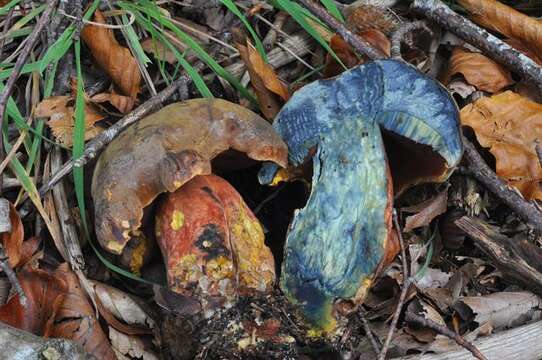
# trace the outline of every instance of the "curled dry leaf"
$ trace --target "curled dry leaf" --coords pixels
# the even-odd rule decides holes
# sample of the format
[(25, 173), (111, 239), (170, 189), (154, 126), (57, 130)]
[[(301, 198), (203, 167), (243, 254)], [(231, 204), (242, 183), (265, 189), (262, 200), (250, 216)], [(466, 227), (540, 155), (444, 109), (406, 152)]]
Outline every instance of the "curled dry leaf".
[(76, 274), (71, 271), (67, 263), (62, 263), (53, 274), (54, 278), (60, 278), (65, 282), (67, 286), (65, 295), (56, 315), (55, 322), (51, 336), (54, 337), (60, 337), (72, 340), (82, 345), (85, 351), (99, 359), (112, 360), (116, 359), (115, 355), (108, 340), (97, 319), (93, 308), (80, 285)]
[[(140, 88), (141, 75), (136, 60), (128, 48), (121, 46), (116, 39), (112, 29), (94, 25), (85, 25), (81, 33), (81, 37), (90, 50), (94, 58), (99, 65), (110, 77), (119, 90), (121, 94), (135, 100)], [(101, 12), (97, 10), (94, 16), (94, 21), (100, 23), (106, 23), (105, 19)]]
[(89, 99), (91, 102), (98, 103), (108, 102), (112, 105), (118, 110), (122, 113), (126, 113), (130, 111), (134, 106), (135, 102), (135, 98), (125, 96), (117, 94), (113, 89), (110, 93), (101, 93), (95, 95)]
[(520, 191), (526, 199), (542, 199), (542, 192), (540, 188), (540, 181), (542, 177), (542, 169), (534, 147), (542, 140), (542, 105), (531, 101), (511, 91), (506, 92), (490, 97), (482, 98), (473, 103), (466, 106), (461, 110), (461, 120), (463, 125), (471, 127), (474, 131), (478, 142), (489, 150), (496, 158), (496, 173)]
[(502, 34), (509, 38), (516, 39), (532, 50), (538, 57), (542, 57), (542, 22), (536, 18), (528, 16), (496, 0), (458, 0), (459, 5), (466, 9), (470, 14), (471, 19), (482, 26)]
[(128, 324), (144, 326), (150, 328), (154, 328), (154, 322), (135, 300), (128, 294), (114, 287), (96, 281), (92, 281), (92, 286), (102, 305), (108, 309), (116, 318), (123, 321)]
[[(363, 55), (360, 60), (351, 47), (340, 35), (336, 34), (330, 38), (330, 46), (339, 58), (347, 68), (351, 68), (368, 60)], [(368, 29), (359, 32), (358, 36), (366, 41), (375, 48), (379, 50), (384, 54), (390, 57), (391, 44), (388, 38), (380, 31), (376, 29)], [(341, 73), (345, 70), (328, 52), (326, 55), (324, 73), (324, 77), (332, 77)]]
[(541, 318), (542, 312), (540, 309), (542, 305), (542, 299), (533, 293), (527, 292), (500, 292), (482, 296), (462, 297), (452, 306), (456, 312), (454, 316), (459, 316), (461, 320), (469, 324), (475, 321), (479, 326), (489, 322), (493, 328), (499, 328), (512, 327), (522, 325), (531, 320), (537, 320)]
[(113, 327), (109, 327), (109, 337), (111, 341), (111, 344), (116, 355), (116, 360), (127, 360), (131, 359), (150, 360), (158, 360), (159, 358), (152, 350), (148, 349), (148, 345), (146, 346), (145, 342), (139, 337), (127, 335), (114, 329)]
[[(415, 214), (407, 217), (406, 220), (404, 231), (408, 232), (416, 228), (429, 225), (434, 218), (446, 212), (447, 206), (448, 191), (444, 190), (435, 196), (427, 200), (420, 204), (416, 205), (416, 209), (411, 209), (416, 212)], [(401, 210), (409, 212), (410, 208), (404, 208)]]
[(206, 315), (210, 316), (217, 305), (229, 305), (238, 295), (256, 291), (265, 292), (270, 290), (275, 280), (274, 261), (270, 250), (265, 246), (263, 230), (259, 222), (237, 192), (228, 182), (214, 175), (196, 176), (175, 192), (167, 196), (157, 213), (156, 225), (157, 239), (166, 263), (168, 281), (170, 289), (184, 295), (200, 297)]
[(1, 234), (1, 241), (7, 255), (10, 267), (14, 268), (18, 265), (21, 259), (24, 236), (24, 228), (20, 217), (14, 205), (9, 202), (9, 217), (11, 225), (11, 232), (6, 232)]
[(289, 93), (287, 88), (280, 80), (272, 67), (267, 63), (264, 60), (242, 31), (234, 28), (233, 32), (235, 45), (239, 52), (240, 56), (245, 64), (250, 75), (251, 83), (256, 93), (260, 106), (262, 112), (267, 119), (271, 121), (282, 107), (283, 102), (289, 98)]
[(497, 92), (513, 83), (510, 72), (484, 55), (476, 52), (471, 52), (464, 48), (460, 47), (454, 47), (447, 72), (444, 77), (443, 83), (448, 84), (455, 74), (461, 74), (469, 84), (474, 85), (477, 89), (492, 93)]
[(97, 237), (101, 245), (110, 252), (120, 254), (132, 235), (138, 233), (144, 209), (161, 193), (175, 191), (195, 176), (211, 174), (211, 160), (228, 149), (232, 149), (246, 154), (249, 158), (260, 161), (273, 161), (285, 167), (287, 162), (287, 147), (268, 122), (246, 108), (220, 99), (193, 99), (185, 102), (172, 104), (136, 123), (111, 142), (99, 159), (94, 172), (92, 184), (92, 192), (95, 208), (95, 224)]
[(352, 31), (358, 33), (370, 29), (376, 29), (388, 36), (392, 34), (397, 29), (398, 25), (397, 19), (391, 11), (384, 7), (375, 6), (364, 4), (359, 4), (357, 6), (353, 4), (345, 9), (347, 9), (346, 18), (346, 22), (348, 26)]
[(53, 276), (44, 270), (27, 268), (18, 273), (18, 278), (22, 288), (27, 298), (27, 306), (25, 307), (20, 304), (18, 295), (13, 296), (9, 301), (0, 308), (0, 321), (15, 327), (32, 333), (36, 335), (48, 337), (53, 335), (54, 331), (55, 321), (59, 313), (62, 304), (66, 298), (67, 284), (63, 279)]
[[(70, 147), (73, 143), (74, 115), (74, 106), (69, 104), (73, 102), (73, 98), (66, 96), (53, 96), (43, 99), (37, 106), (35, 112), (35, 116), (49, 118), (47, 124), (51, 129), (58, 142)], [(85, 140), (90, 140), (104, 130), (94, 124), (104, 118), (91, 104), (86, 104), (85, 109)]]

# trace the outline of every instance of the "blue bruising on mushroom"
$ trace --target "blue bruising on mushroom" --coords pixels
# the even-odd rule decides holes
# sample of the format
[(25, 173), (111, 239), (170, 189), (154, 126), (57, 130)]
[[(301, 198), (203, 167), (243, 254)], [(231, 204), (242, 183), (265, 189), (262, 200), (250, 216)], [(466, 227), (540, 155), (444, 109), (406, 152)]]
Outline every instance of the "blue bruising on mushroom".
[[(420, 143), (430, 146), (446, 161), (448, 170), (457, 164), (462, 154), (458, 111), (452, 98), (439, 84), (405, 63), (392, 60), (379, 60), (353, 68), (336, 78), (317, 81), (306, 86), (296, 92), (276, 117), (273, 126), (289, 147), (289, 166), (300, 166), (317, 150), (313, 158), (312, 192), (305, 207), (296, 212), (287, 236), (281, 281), (281, 287), (289, 300), (301, 306), (304, 314), (313, 325), (328, 330), (334, 327), (333, 302), (337, 299), (359, 299), (363, 294), (384, 254), (390, 223), (389, 213), (391, 201), (388, 191), (391, 179), (388, 173), (387, 161), (379, 126)], [(275, 164), (265, 164), (258, 177), (262, 185), (271, 183), (278, 168)]]

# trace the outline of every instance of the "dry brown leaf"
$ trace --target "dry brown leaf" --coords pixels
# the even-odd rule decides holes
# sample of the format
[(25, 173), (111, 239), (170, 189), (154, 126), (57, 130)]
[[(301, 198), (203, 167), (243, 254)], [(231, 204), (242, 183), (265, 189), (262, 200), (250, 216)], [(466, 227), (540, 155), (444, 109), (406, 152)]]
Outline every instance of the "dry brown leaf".
[(245, 34), (240, 29), (233, 29), (232, 32), (234, 36), (235, 46), (238, 50), (241, 58), (245, 64), (249, 73), (252, 84), (261, 107), (261, 110), (267, 120), (272, 121), (282, 107), (284, 101), (288, 99), (289, 95), (288, 90), (284, 84), (278, 78), (274, 71), (261, 57), (254, 47), (250, 42)]
[[(142, 47), (145, 52), (153, 54), (155, 58), (160, 60), (165, 61), (171, 64), (177, 63), (177, 58), (172, 50), (165, 46), (162, 42), (154, 40), (153, 38), (147, 38), (140, 42)], [(180, 49), (180, 53), (184, 50)]]
[(513, 83), (510, 72), (484, 55), (479, 53), (471, 52), (464, 48), (460, 47), (455, 47), (452, 53), (448, 69), (443, 81), (447, 85), (455, 74), (461, 74), (469, 84), (474, 85), (477, 89), (492, 93), (497, 92)]
[[(68, 96), (53, 96), (43, 99), (37, 106), (35, 112), (35, 117), (44, 117), (49, 118), (47, 124), (51, 129), (58, 142), (70, 147), (73, 143), (74, 115), (74, 107), (68, 105), (73, 99)], [(104, 130), (94, 124), (103, 119), (103, 115), (97, 112), (95, 108), (88, 103), (85, 107), (85, 141), (93, 138)]]
[(444, 190), (432, 198), (422, 203), (417, 205), (419, 212), (413, 215), (407, 217), (404, 230), (406, 232), (410, 231), (416, 228), (429, 225), (434, 218), (442, 214), (446, 211), (447, 207), (447, 197), (448, 191)]
[(465, 8), (470, 14), (471, 19), (482, 26), (502, 34), (509, 38), (516, 39), (520, 41), (536, 53), (538, 57), (542, 57), (542, 22), (536, 18), (528, 16), (496, 0), (458, 0), (459, 5)]
[(128, 96), (125, 96), (118, 94), (114, 90), (110, 93), (101, 93), (95, 95), (89, 99), (91, 102), (98, 103), (109, 102), (118, 110), (123, 114), (127, 113), (133, 109), (135, 103), (135, 99)]
[(148, 349), (148, 345), (146, 346), (145, 342), (140, 338), (135, 336), (131, 336), (118, 331), (111, 327), (109, 329), (109, 336), (114, 351), (118, 360), (140, 359), (143, 360), (158, 360), (159, 358), (152, 350)]
[(78, 343), (90, 354), (96, 357), (97, 359), (116, 360), (115, 354), (109, 342), (107, 337), (96, 318), (94, 310), (80, 285), (76, 274), (71, 271), (67, 263), (62, 263), (54, 273), (54, 278), (61, 279), (67, 284), (67, 292), (55, 318), (55, 324), (51, 336), (56, 337), (60, 337), (72, 340)]
[[(141, 75), (136, 60), (127, 47), (121, 46), (115, 38), (112, 29), (94, 25), (86, 25), (81, 32), (81, 37), (90, 50), (94, 58), (103, 70), (110, 76), (112, 80), (119, 89), (122, 95), (128, 96), (134, 99), (136, 98), (140, 88)], [(94, 21), (100, 23), (106, 23), (105, 19), (101, 12), (97, 10), (94, 16)]]
[(17, 266), (20, 262), (24, 236), (24, 228), (20, 217), (15, 207), (12, 203), (9, 203), (10, 207), (9, 213), (9, 217), (12, 228), (11, 232), (8, 232), (1, 234), (1, 238), (2, 244), (8, 257), (9, 265), (13, 268)]
[[(330, 47), (347, 68), (351, 68), (366, 61), (366, 57), (359, 58), (348, 43), (346, 43), (340, 35), (336, 34), (330, 39)], [(376, 29), (367, 29), (358, 33), (359, 36), (375, 48), (379, 50), (384, 54), (390, 57), (391, 43), (384, 33)], [(344, 69), (330, 54), (326, 54), (324, 73), (324, 77), (332, 77), (342, 73)]]
[(37, 269), (24, 269), (18, 276), (19, 281), (27, 299), (26, 307), (20, 304), (18, 295), (13, 296), (9, 301), (0, 308), (0, 321), (15, 327), (32, 333), (36, 335), (48, 337), (54, 332), (54, 322), (66, 295), (67, 285), (62, 279), (53, 276), (49, 273), (45, 271)]
[(540, 181), (542, 177), (542, 169), (535, 150), (536, 144), (542, 141), (542, 105), (531, 101), (511, 91), (506, 92), (490, 97), (482, 98), (473, 103), (466, 106), (461, 110), (461, 117), (462, 125), (473, 128), (479, 143), (490, 151), (496, 157), (496, 170), (497, 174), (519, 190), (526, 199), (542, 199), (542, 192), (540, 188)]

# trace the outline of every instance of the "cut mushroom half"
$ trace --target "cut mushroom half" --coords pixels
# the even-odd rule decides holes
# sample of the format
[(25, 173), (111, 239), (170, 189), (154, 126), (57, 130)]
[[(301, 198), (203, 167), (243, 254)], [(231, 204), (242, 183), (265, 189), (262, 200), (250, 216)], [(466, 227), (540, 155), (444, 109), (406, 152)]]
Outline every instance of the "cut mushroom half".
[[(288, 145), (289, 168), (300, 167), (309, 160), (313, 162), (312, 190), (306, 206), (297, 211), (288, 231), (280, 285), (288, 298), (300, 306), (306, 318), (312, 325), (325, 331), (332, 331), (336, 325), (334, 304), (339, 300), (349, 300), (360, 303), (365, 296), (385, 255), (391, 234), (392, 196), (414, 184), (430, 181), (438, 182), (446, 180), (463, 155), (458, 109), (452, 98), (441, 85), (406, 63), (392, 60), (378, 60), (352, 69), (333, 79), (316, 81), (297, 91), (277, 116), (273, 126)], [(276, 183), (276, 177), (284, 173), (277, 164), (265, 164), (258, 177), (262, 184)]]

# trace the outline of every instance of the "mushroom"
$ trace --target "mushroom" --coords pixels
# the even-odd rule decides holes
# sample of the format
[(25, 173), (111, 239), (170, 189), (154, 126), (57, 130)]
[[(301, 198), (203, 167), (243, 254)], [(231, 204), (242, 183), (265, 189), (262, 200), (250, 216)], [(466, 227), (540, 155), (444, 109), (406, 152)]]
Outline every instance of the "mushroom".
[(194, 99), (184, 102), (171, 104), (133, 125), (110, 143), (97, 162), (92, 181), (92, 193), (95, 210), (95, 226), (97, 239), (106, 250), (115, 254), (120, 254), (131, 237), (138, 234), (143, 215), (143, 209), (147, 206), (162, 192), (173, 192), (197, 175), (206, 175), (211, 173), (211, 160), (228, 149), (232, 149), (246, 154), (250, 158), (260, 161), (271, 161), (283, 166), (287, 166), (287, 147), (268, 122), (253, 112), (239, 105), (218, 99)]
[(195, 177), (173, 193), (167, 195), (157, 211), (156, 220), (156, 230), (157, 240), (166, 263), (169, 290), (200, 300), (205, 316), (209, 318), (217, 307), (228, 307), (234, 303), (238, 295), (250, 295), (256, 292), (263, 293), (270, 292), (275, 281), (274, 259), (270, 250), (264, 243), (264, 233), (260, 224), (240, 195), (226, 180), (214, 175), (204, 175)]
[[(357, 304), (362, 302), (386, 253), (391, 234), (392, 197), (411, 185), (426, 181), (445, 181), (462, 157), (462, 148), (458, 109), (451, 97), (443, 87), (408, 64), (393, 60), (377, 60), (354, 68), (333, 79), (316, 81), (297, 91), (277, 115), (273, 126), (288, 145), (288, 158), (290, 167), (300, 167), (311, 158), (313, 164), (312, 189), (305, 208), (296, 211), (287, 234), (280, 286), (289, 300), (300, 306), (304, 315), (313, 326), (324, 331), (332, 331), (336, 326), (335, 305), (338, 300), (351, 300)], [(264, 164), (258, 176), (262, 184), (277, 183), (276, 178), (293, 171), (280, 171), (277, 164)], [(383, 137), (390, 140), (385, 148)]]

